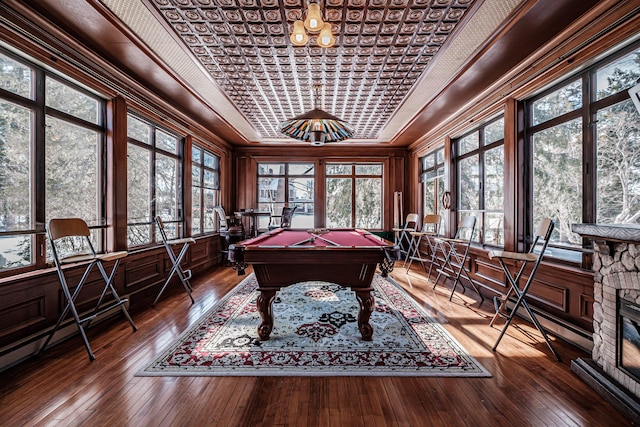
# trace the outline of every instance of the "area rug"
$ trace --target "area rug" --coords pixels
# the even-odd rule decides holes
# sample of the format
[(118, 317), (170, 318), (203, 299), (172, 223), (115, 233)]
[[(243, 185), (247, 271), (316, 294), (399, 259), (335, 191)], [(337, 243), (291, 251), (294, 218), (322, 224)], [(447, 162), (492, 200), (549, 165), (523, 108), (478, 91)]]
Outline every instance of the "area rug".
[(258, 294), (255, 276), (251, 274), (221, 300), (191, 328), (138, 375), (143, 376), (432, 376), (487, 377), (491, 376), (441, 325), (434, 320), (396, 283), (378, 275), (374, 278), (375, 308), (369, 323), (374, 327), (373, 341), (363, 341), (357, 327), (358, 302), (351, 289), (324, 282), (306, 282), (288, 287), (279, 291), (273, 303), (274, 328), (269, 340), (259, 341), (257, 328), (261, 321), (255, 302)]

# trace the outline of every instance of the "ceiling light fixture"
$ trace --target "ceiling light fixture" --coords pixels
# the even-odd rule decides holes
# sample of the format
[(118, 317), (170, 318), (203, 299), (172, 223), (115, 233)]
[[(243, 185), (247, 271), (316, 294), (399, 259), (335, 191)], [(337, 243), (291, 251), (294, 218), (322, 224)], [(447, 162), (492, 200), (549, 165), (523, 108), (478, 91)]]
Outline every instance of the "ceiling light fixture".
[[(351, 125), (321, 109), (316, 106), (314, 109), (297, 116), (280, 124), (279, 131), (285, 135), (297, 140), (308, 141), (315, 146), (321, 146), (327, 143), (346, 140), (352, 136), (354, 132)], [(318, 95), (318, 84), (315, 88), (316, 94), (315, 99), (317, 103)]]
[(309, 3), (307, 12), (307, 16), (304, 21), (300, 20), (295, 21), (293, 25), (293, 30), (289, 38), (294, 46), (304, 46), (308, 42), (309, 37), (305, 29), (310, 33), (314, 34), (319, 33), (317, 40), (318, 47), (327, 48), (332, 47), (335, 43), (335, 38), (332, 33), (332, 29), (331, 24), (323, 21), (319, 3)]

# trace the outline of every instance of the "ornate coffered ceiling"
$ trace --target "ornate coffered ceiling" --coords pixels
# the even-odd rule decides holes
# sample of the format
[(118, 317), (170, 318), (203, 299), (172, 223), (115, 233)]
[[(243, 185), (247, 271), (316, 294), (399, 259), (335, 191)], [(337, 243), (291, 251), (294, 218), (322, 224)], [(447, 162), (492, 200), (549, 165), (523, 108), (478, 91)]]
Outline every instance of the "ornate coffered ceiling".
[[(249, 142), (274, 143), (292, 141), (278, 132), (278, 124), (317, 106), (350, 123), (355, 128), (355, 136), (347, 142), (386, 143), (394, 138), (412, 119), (455, 75), (479, 46), (492, 34), (521, 1), (511, 0), (320, 0), (323, 18), (331, 24), (337, 42), (333, 48), (317, 48), (313, 34), (306, 46), (296, 47), (288, 40), (294, 21), (305, 17), (308, 0), (100, 0), (118, 18), (194, 91)], [(314, 97), (316, 83), (321, 85), (318, 98)]]

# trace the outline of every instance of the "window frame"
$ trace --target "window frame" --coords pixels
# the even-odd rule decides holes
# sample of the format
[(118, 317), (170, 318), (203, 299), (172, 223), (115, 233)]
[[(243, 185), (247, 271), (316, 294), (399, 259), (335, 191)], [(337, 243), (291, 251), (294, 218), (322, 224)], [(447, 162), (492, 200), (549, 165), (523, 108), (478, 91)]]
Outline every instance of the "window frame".
[[(26, 97), (0, 87), (0, 100), (7, 102), (29, 110), (31, 116), (29, 125), (31, 133), (29, 142), (31, 149), (29, 164), (29, 176), (30, 186), (29, 190), (31, 225), (28, 229), (12, 230), (0, 230), (0, 236), (31, 235), (31, 262), (27, 264), (0, 270), (0, 278), (50, 267), (45, 229), (47, 223), (46, 200), (46, 170), (47, 166), (46, 151), (46, 122), (49, 117), (80, 128), (89, 130), (97, 134), (96, 170), (96, 217), (94, 221), (88, 221), (94, 245), (97, 252), (105, 252), (107, 244), (106, 230), (107, 226), (107, 166), (106, 161), (107, 139), (107, 100), (96, 93), (74, 82), (72, 78), (37, 64), (20, 53), (0, 47), (0, 54), (31, 70), (30, 85), (30, 97)], [(89, 121), (47, 105), (46, 93), (48, 78), (76, 91), (87, 97), (95, 100), (97, 105), (96, 123)]]
[[(157, 208), (156, 195), (157, 181), (156, 170), (158, 154), (174, 159), (179, 170), (176, 174), (176, 218), (163, 218), (163, 223), (165, 230), (171, 238), (178, 238), (187, 237), (185, 210), (185, 188), (183, 184), (185, 180), (185, 137), (170, 129), (161, 125), (130, 108), (127, 113), (127, 149), (131, 145), (148, 150), (150, 154), (150, 160), (148, 165), (150, 178), (149, 187), (149, 220), (131, 222), (127, 211), (127, 247), (138, 249), (156, 245), (161, 243), (161, 238), (154, 219), (158, 215)], [(128, 134), (128, 117), (132, 117), (149, 126), (149, 142), (139, 141)], [(129, 230), (131, 226), (149, 226), (149, 233), (150, 241), (134, 245), (130, 245)], [(157, 146), (157, 137), (158, 131), (176, 138), (176, 152), (173, 153)], [(128, 205), (130, 202), (129, 195), (127, 191)]]
[[(221, 191), (220, 187), (221, 173), (221, 157), (205, 147), (203, 144), (194, 143), (192, 146), (192, 153), (191, 157), (192, 167), (192, 177), (194, 167), (200, 167), (199, 182), (201, 183), (197, 186), (191, 178), (191, 182), (192, 196), (194, 187), (201, 190), (199, 196), (200, 215), (199, 216), (200, 221), (199, 228), (200, 232), (194, 233), (193, 230), (194, 216), (192, 212), (191, 221), (192, 225), (191, 230), (192, 236), (203, 236), (219, 232), (219, 221), (215, 221), (216, 213), (212, 211), (213, 219), (213, 229), (207, 232), (204, 227), (205, 221), (205, 203), (204, 190), (207, 189), (214, 191), (214, 206), (219, 206), (221, 201)], [(215, 181), (218, 184), (213, 187), (205, 187), (204, 182), (205, 169), (218, 177)], [(217, 168), (206, 166), (204, 161), (205, 155), (209, 155), (216, 159)], [(193, 152), (200, 149), (200, 162), (194, 162)], [(191, 210), (193, 211), (193, 198)]]

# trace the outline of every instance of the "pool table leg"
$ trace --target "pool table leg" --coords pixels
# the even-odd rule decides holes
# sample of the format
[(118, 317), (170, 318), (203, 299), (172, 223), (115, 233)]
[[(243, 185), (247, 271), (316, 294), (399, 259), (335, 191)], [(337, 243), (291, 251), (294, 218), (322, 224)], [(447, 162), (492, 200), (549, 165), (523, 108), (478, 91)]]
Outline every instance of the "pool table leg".
[(370, 325), (369, 320), (375, 306), (375, 300), (371, 290), (355, 290), (356, 296), (360, 306), (360, 310), (358, 316), (358, 327), (364, 341), (372, 341), (373, 327)]
[(272, 303), (275, 298), (277, 290), (273, 289), (260, 289), (260, 292), (257, 298), (256, 303), (258, 311), (262, 319), (262, 322), (258, 328), (259, 339), (264, 341), (268, 340), (274, 324), (272, 312)]

